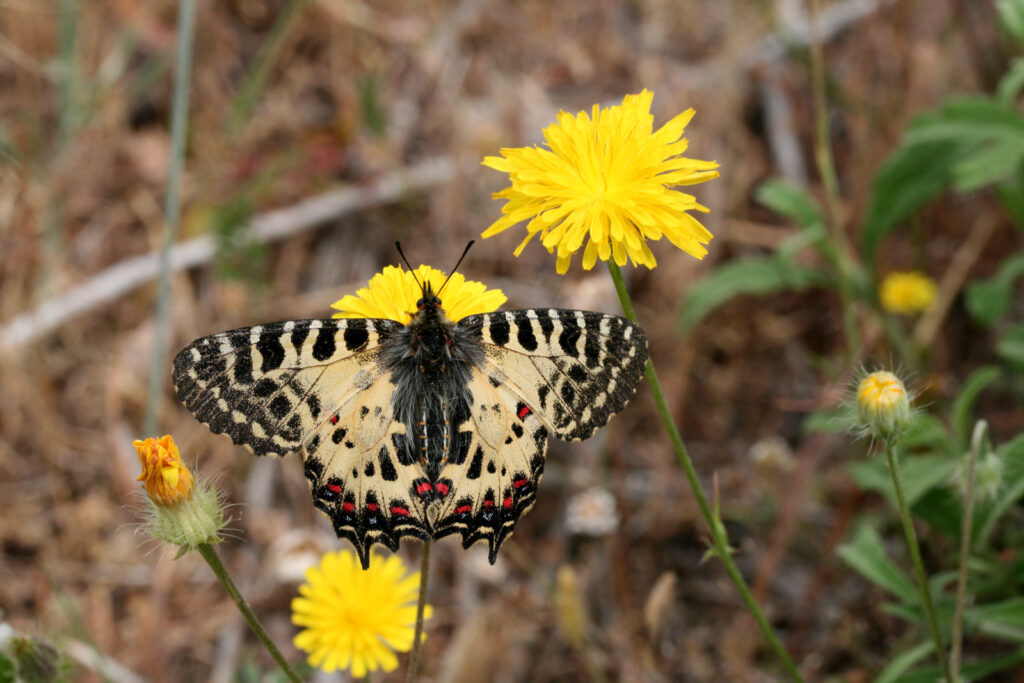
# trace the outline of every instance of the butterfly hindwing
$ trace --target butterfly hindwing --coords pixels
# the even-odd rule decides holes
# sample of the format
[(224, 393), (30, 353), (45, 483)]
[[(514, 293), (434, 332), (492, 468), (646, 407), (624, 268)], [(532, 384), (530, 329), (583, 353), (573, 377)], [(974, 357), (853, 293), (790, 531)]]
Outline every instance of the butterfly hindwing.
[(451, 494), (441, 501), (434, 525), (435, 537), (460, 532), (465, 548), (482, 539), (488, 543), (490, 559), (493, 563), (502, 541), (512, 532), (520, 516), (533, 506), (537, 486), (543, 471), (548, 432), (541, 420), (492, 375), (479, 371), (474, 373), (467, 387), (470, 397), (470, 420), (464, 424), (470, 446), (443, 466), (439, 480), (446, 486), (453, 482)]
[(521, 398), (524, 404), (537, 413), (554, 435), (566, 440), (586, 439), (624, 407), (634, 393), (644, 369), (648, 354), (646, 337), (640, 328), (629, 320), (613, 315), (584, 311), (552, 309), (523, 309), (471, 316), (459, 321), (457, 326), (477, 334), (485, 352), (486, 371), (495, 375), (506, 388)]
[(424, 504), (416, 494), (416, 482), (424, 478), (423, 466), (404, 449), (405, 426), (394, 419), (391, 400), (395, 388), (387, 374), (380, 371), (375, 379), (347, 401), (336, 403), (325, 414), (317, 429), (308, 436), (303, 452), (305, 469), (316, 507), (327, 515), (339, 537), (348, 538), (354, 545), (364, 567), (368, 566), (370, 547), (377, 542), (395, 552), (402, 537), (429, 538)]

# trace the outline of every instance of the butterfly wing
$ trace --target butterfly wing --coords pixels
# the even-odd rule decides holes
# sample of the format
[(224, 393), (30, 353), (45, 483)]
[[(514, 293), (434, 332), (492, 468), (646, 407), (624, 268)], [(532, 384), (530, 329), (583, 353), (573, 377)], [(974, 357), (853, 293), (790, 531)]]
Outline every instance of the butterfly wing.
[(526, 309), (470, 316), (459, 321), (453, 334), (478, 343), (484, 351), (482, 363), (475, 369), (468, 387), (470, 395), (469, 447), (444, 466), (439, 481), (452, 486), (453, 494), (443, 501), (434, 526), (435, 537), (460, 532), (465, 546), (486, 539), (492, 563), (503, 540), (512, 532), (520, 516), (531, 508), (543, 469), (549, 432), (569, 441), (588, 438), (626, 404), (634, 394), (647, 359), (646, 337), (637, 325), (621, 317), (591, 312), (550, 309)]
[(454, 452), (455, 456), (442, 468), (436, 487), (450, 487), (452, 493), (441, 498), (434, 524), (434, 536), (438, 538), (460, 532), (465, 548), (480, 540), (488, 541), (490, 559), (493, 564), (502, 542), (513, 530), (520, 516), (533, 506), (537, 487), (543, 470), (548, 431), (537, 415), (529, 411), (516, 395), (499, 384), (497, 375), (474, 372), (468, 384), (470, 419), (464, 426), (469, 448)]
[(174, 362), (173, 379), (180, 401), (213, 432), (225, 434), (257, 455), (281, 455), (301, 450), (315, 505), (330, 518), (338, 535), (351, 539), (365, 568), (373, 542), (395, 549), (401, 536), (426, 537), (425, 510), (410, 493), (414, 481), (423, 476), (422, 467), (396, 448), (394, 436), (405, 428), (394, 420), (390, 401), (394, 388), (378, 360), (384, 344), (403, 325), (386, 319), (292, 320), (229, 331), (196, 340), (180, 352)]
[(485, 351), (485, 371), (498, 377), (502, 386), (513, 393), (532, 411), (536, 413), (553, 434), (565, 440), (580, 440), (588, 438), (626, 405), (635, 392), (648, 356), (646, 336), (637, 325), (622, 317), (595, 312), (553, 309), (524, 309), (470, 316), (460, 321), (458, 326), (477, 336)]

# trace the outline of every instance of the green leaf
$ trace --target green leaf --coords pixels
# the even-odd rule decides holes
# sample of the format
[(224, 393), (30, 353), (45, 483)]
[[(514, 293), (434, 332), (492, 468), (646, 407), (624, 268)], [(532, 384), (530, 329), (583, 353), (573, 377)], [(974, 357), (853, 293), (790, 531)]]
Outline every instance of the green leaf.
[(950, 489), (948, 485), (959, 463), (957, 459), (950, 459), (952, 467), (945, 471), (946, 476), (921, 495), (912, 507), (911, 512), (913, 516), (926, 522), (929, 526), (950, 538), (959, 538), (962, 531), (963, 508), (960, 499)]
[(953, 166), (962, 154), (961, 145), (944, 140), (914, 144), (901, 144), (883, 163), (873, 181), (862, 233), (862, 252), (865, 262), (873, 266), (878, 245), (897, 225), (909, 217), (923, 205), (937, 197), (948, 188), (951, 182)]
[(1005, 259), (997, 273), (990, 278), (969, 283), (965, 289), (965, 298), (968, 311), (975, 320), (988, 328), (1008, 312), (1013, 300), (1015, 280), (1024, 274), (1024, 253)]
[[(961, 681), (980, 681), (995, 673), (1012, 667), (1024, 661), (1024, 652), (1019, 651), (1015, 653), (1000, 657), (994, 657), (977, 662), (966, 664), (961, 668)], [(911, 672), (907, 672), (899, 679), (901, 683), (933, 683), (943, 679), (943, 674), (938, 666), (931, 666)]]
[(1024, 86), (1024, 59), (1018, 57), (1011, 60), (1010, 67), (1000, 80), (997, 87), (997, 93), (999, 98), (1004, 104), (1008, 105), (1012, 104)]
[[(957, 459), (944, 455), (901, 456), (897, 461), (903, 481), (905, 497), (908, 505), (912, 506), (931, 489), (945, 483), (957, 466)], [(891, 475), (884, 459), (876, 458), (852, 463), (847, 468), (857, 484), (863, 489), (881, 493), (895, 506), (897, 501)]]
[(971, 417), (975, 400), (982, 390), (1000, 376), (1000, 369), (994, 366), (986, 366), (972, 373), (963, 384), (954, 403), (952, 411), (953, 439), (958, 454), (966, 453), (973, 424)]
[(949, 438), (948, 433), (941, 420), (927, 413), (922, 413), (915, 416), (900, 439), (899, 446), (900, 451), (906, 453), (917, 451), (930, 451), (936, 453), (945, 453), (949, 455), (956, 455), (948, 452)]
[(996, 188), (996, 195), (1001, 205), (1010, 216), (1014, 225), (1019, 231), (1024, 232), (1024, 173), (1018, 173), (1012, 180), (1001, 185)]
[(974, 524), (974, 547), (979, 548), (985, 547), (988, 539), (999, 519), (1024, 496), (1024, 434), (1018, 434), (1015, 438), (997, 448), (996, 452), (1002, 460), (1004, 465), (1003, 485), (995, 502), (991, 505), (976, 508)]
[(1024, 45), (1024, 3), (1020, 0), (1000, 0), (996, 4), (1001, 26), (1022, 45)]
[(983, 632), (1004, 639), (1024, 643), (1024, 597), (1013, 597), (997, 603), (969, 608), (965, 614), (965, 621)]
[(838, 553), (842, 560), (871, 582), (883, 588), (904, 602), (914, 603), (917, 599), (917, 590), (898, 566), (889, 559), (885, 551), (881, 538), (869, 524), (862, 524), (856, 531), (852, 540), (839, 546)]
[(805, 189), (789, 181), (781, 179), (771, 179), (760, 184), (755, 191), (755, 200), (780, 215), (790, 219), (805, 228), (824, 224), (824, 218), (821, 208)]
[(997, 100), (981, 96), (948, 99), (940, 109), (920, 114), (911, 121), (900, 144), (913, 145), (918, 143), (939, 142), (954, 144), (977, 145), (999, 139), (1013, 139), (1024, 134), (1024, 119), (1017, 110)]
[(875, 683), (894, 683), (902, 680), (902, 674), (929, 655), (934, 652), (934, 643), (929, 640), (917, 645), (894, 658), (883, 670), (875, 680)]
[(4, 653), (0, 652), (0, 683), (14, 683), (16, 680), (16, 672), (14, 662)]
[(1018, 131), (1014, 137), (1004, 136), (991, 141), (972, 151), (966, 152), (963, 158), (954, 166), (953, 173), (954, 186), (958, 191), (965, 192), (972, 191), (1013, 178), (1019, 170), (1024, 159), (1024, 134)]
[(691, 286), (682, 303), (682, 312), (679, 319), (679, 329), (682, 334), (688, 333), (710, 312), (738, 295), (760, 295), (785, 290), (799, 290), (810, 286), (823, 284), (828, 281), (827, 275), (819, 270), (785, 263), (773, 256), (758, 256), (725, 263)]
[(996, 352), (1005, 359), (1013, 363), (1024, 364), (1024, 323), (1019, 323), (1008, 328), (996, 345)]

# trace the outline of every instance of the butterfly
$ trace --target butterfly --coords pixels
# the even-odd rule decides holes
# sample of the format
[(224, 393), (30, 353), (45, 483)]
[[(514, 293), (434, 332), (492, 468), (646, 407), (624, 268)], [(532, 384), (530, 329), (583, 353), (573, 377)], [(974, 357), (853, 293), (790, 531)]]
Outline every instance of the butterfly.
[(587, 438), (625, 406), (635, 392), (648, 355), (646, 336), (636, 324), (618, 316), (586, 311), (535, 308), (470, 315), (453, 322), (447, 319), (439, 296), (427, 282), (409, 325), (387, 319), (323, 319), (283, 321), (232, 330), (197, 339), (176, 355), (172, 376), (179, 400), (203, 423), (259, 456), (301, 453), (315, 506), (329, 518), (338, 536), (351, 540), (365, 570), (374, 543), (396, 551), (401, 538), (409, 536), (424, 540), (460, 533), (464, 548), (485, 540), (491, 563), (523, 513), (533, 507), (550, 434), (569, 441)]

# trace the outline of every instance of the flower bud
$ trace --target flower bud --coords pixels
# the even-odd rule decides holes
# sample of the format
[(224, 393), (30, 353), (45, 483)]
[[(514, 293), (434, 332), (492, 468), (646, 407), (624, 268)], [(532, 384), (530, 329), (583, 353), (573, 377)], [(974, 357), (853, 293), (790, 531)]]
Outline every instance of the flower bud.
[(888, 440), (898, 437), (911, 421), (910, 399), (903, 383), (894, 373), (887, 371), (877, 371), (869, 374), (861, 380), (857, 387), (856, 398), (859, 418), (862, 426), (873, 437), (883, 440)]
[(204, 481), (197, 482), (180, 457), (178, 449), (171, 436), (167, 435), (159, 439), (153, 438), (133, 441), (143, 468), (138, 480), (143, 481), (149, 503), (145, 529), (154, 537), (179, 546), (184, 550), (193, 550), (200, 545), (219, 542), (220, 530), (227, 524), (224, 507), (216, 490)]

